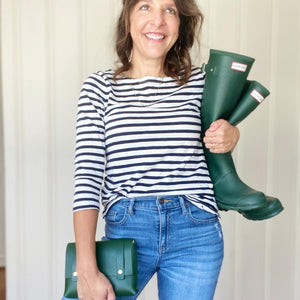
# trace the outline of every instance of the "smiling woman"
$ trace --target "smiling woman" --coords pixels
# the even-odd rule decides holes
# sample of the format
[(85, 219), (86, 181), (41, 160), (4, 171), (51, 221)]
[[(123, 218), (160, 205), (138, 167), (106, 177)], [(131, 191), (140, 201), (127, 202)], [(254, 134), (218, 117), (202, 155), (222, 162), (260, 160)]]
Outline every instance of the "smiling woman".
[[(80, 83), (92, 72), (113, 67), (116, 58), (111, 43), (114, 27), (123, 5), (122, 0), (48, 1), (21, 1), (1, 0), (1, 90), (3, 131), (0, 135), (0, 145), (3, 138), (5, 154), (0, 175), (0, 194), (5, 195), (5, 216), (6, 226), (6, 265), (7, 299), (35, 299), (49, 300), (58, 299), (63, 292), (64, 258), (66, 242), (73, 241), (72, 224), (70, 210), (72, 193), (74, 126), (76, 115), (76, 101)], [(300, 1), (277, 1), (229, 0), (223, 1), (197, 0), (205, 15), (205, 24), (203, 28), (201, 53), (195, 52), (193, 64), (199, 65), (207, 61), (209, 48), (237, 51), (256, 58), (253, 74), (271, 90), (271, 96), (241, 128), (241, 140), (234, 156), (237, 160), (238, 172), (252, 185), (277, 195), (283, 200), (286, 207), (285, 212), (270, 221), (250, 222), (238, 214), (221, 212), (221, 220), (226, 240), (225, 259), (214, 300), (252, 299), (277, 300), (300, 300), (300, 136), (300, 31), (299, 23)], [(140, 108), (132, 118), (132, 125), (141, 122), (138, 118), (147, 107), (143, 107), (145, 101), (158, 91), (167, 94), (165, 80), (152, 89), (146, 89), (142, 78), (137, 86), (132, 78), (132, 86), (140, 97)], [(140, 300), (157, 300), (156, 275), (147, 287)], [(112, 83), (123, 93), (124, 107), (129, 101), (128, 92), (134, 93), (130, 84), (122, 87), (120, 78)], [(104, 220), (99, 216), (97, 240), (104, 232)], [(94, 84), (100, 76), (96, 76), (89, 86), (96, 94), (99, 90)], [(163, 140), (159, 147), (165, 146), (170, 152), (174, 145), (168, 144), (169, 140)], [(123, 149), (116, 143), (111, 154), (116, 156)], [(92, 143), (85, 153), (100, 152), (101, 148), (94, 148)], [(154, 108), (144, 119), (148, 118), (148, 125), (155, 112)], [(120, 123), (126, 124), (127, 119), (117, 115)], [(176, 6), (188, 4), (186, 0), (179, 0)], [(123, 172), (128, 167), (124, 158)], [(163, 114), (166, 123), (169, 111)], [(112, 104), (115, 99), (109, 99), (108, 106)], [(141, 131), (148, 129), (141, 123)], [(108, 86), (104, 85), (104, 92), (108, 91)], [(184, 154), (186, 145), (181, 145)], [(137, 167), (142, 175), (142, 166)], [(4, 246), (0, 237), (0, 248)], [(147, 154), (154, 150), (152, 145)], [(189, 298), (188, 294), (181, 299)]]
[[(128, 71), (132, 68), (133, 50), (132, 30), (131, 17), (142, 15), (141, 19), (148, 17), (148, 28), (152, 25), (152, 30), (154, 29), (160, 33), (156, 38), (160, 43), (160, 39), (164, 36), (160, 30), (172, 30), (173, 39), (177, 34), (177, 39), (173, 45), (168, 45), (170, 48), (168, 53), (165, 54), (162, 71), (160, 66), (159, 70), (154, 70), (156, 75), (160, 76), (163, 74), (175, 78), (178, 82), (182, 84), (186, 83), (191, 73), (191, 65), (190, 50), (198, 38), (200, 30), (202, 26), (203, 16), (194, 1), (180, 1), (176, 0), (160, 1), (155, 1), (151, 0), (145, 1), (130, 0), (122, 2), (124, 6), (118, 22), (116, 37), (116, 51), (120, 59), (121, 65), (115, 72), (114, 77), (116, 79), (118, 75), (128, 72), (133, 72), (133, 70)], [(155, 20), (149, 20), (149, 16), (156, 14)], [(167, 47), (165, 39), (161, 44)], [(145, 66), (141, 66), (144, 73), (145, 71)], [(170, 26), (165, 26), (167, 21)], [(157, 19), (160, 24), (156, 25)], [(156, 37), (151, 35), (152, 39)]]
[[(202, 15), (194, 0), (125, 0), (117, 28), (116, 47), (121, 65), (116, 71), (110, 70), (95, 73), (88, 77), (82, 87), (78, 107), (76, 154), (75, 165), (74, 225), (76, 245), (78, 282), (77, 286), (79, 299), (90, 300), (115, 300), (112, 286), (104, 275), (100, 273), (95, 262), (95, 236), (100, 196), (104, 207), (105, 229), (105, 239), (132, 238), (136, 241), (138, 266), (138, 295), (119, 298), (130, 300), (136, 299), (152, 276), (157, 273), (160, 300), (182, 300), (186, 294), (191, 299), (212, 300), (223, 259), (223, 239), (211, 180), (205, 160), (201, 138), (201, 104), (205, 75), (202, 69), (192, 65), (189, 51), (193, 45), (202, 23)], [(231, 148), (236, 144), (236, 128), (221, 120), (222, 125), (215, 130), (221, 144), (228, 139)]]
[(166, 2), (156, 1), (141, 1), (136, 4), (132, 10), (130, 17), (130, 33), (133, 41), (132, 50), (132, 64), (134, 67), (123, 74), (129, 77), (136, 78), (149, 75), (153, 75), (161, 77), (165, 77), (164, 70), (164, 66), (165, 58), (170, 49), (172, 48), (178, 38), (180, 21), (175, 2), (170, 0)]

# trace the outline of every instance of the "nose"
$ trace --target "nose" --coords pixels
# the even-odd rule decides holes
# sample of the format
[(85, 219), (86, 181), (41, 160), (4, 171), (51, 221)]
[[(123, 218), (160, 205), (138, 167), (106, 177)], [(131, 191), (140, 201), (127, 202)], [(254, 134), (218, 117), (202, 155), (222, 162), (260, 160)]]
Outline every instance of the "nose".
[(160, 26), (165, 23), (164, 14), (165, 13), (161, 10), (155, 10), (154, 12), (153, 10), (152, 19), (152, 23), (157, 26)]

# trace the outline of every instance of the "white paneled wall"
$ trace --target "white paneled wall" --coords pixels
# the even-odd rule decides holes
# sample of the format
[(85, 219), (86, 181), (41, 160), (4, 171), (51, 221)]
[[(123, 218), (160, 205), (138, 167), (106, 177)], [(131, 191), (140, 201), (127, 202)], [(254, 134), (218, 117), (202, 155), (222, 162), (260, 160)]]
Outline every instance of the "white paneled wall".
[[(4, 208), (5, 210), (4, 203), (4, 161), (3, 130), (2, 106), (2, 100), (0, 95), (0, 267), (4, 267), (5, 265), (5, 217)], [(1, 88), (1, 83), (0, 85), (0, 90)]]
[[(3, 124), (4, 124), (6, 227), (7, 300), (48, 300), (59, 299), (62, 294), (64, 269), (64, 250), (66, 242), (73, 239), (72, 220), (72, 186), (76, 107), (77, 100), (82, 81), (93, 71), (114, 67), (115, 56), (113, 49), (114, 27), (121, 4), (121, 0), (1, 0), (1, 31)], [(285, 207), (284, 212), (271, 220), (260, 222), (252, 222), (233, 212), (222, 213), (222, 222), (225, 238), (225, 258), (215, 300), (299, 300), (300, 295), (300, 156), (300, 2), (296, 0), (200, 0), (199, 4), (205, 15), (205, 24), (203, 29), (201, 55), (194, 50), (193, 55), (197, 64), (207, 61), (209, 48), (213, 48), (242, 53), (257, 58), (248, 78), (258, 80), (271, 90), (271, 96), (240, 125), (241, 138), (235, 153), (235, 159), (239, 174), (246, 183), (273, 196), (278, 196)], [(157, 300), (155, 278), (140, 298), (146, 300)], [(103, 221), (99, 219), (99, 236), (103, 231)]]

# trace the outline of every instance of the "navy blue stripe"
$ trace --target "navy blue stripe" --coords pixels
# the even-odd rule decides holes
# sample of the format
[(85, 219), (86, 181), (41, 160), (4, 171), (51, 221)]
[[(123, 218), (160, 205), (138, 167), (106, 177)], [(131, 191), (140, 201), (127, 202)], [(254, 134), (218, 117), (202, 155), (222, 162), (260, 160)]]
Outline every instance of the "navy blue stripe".
[[(106, 131), (107, 132), (114, 129), (123, 128), (147, 127), (160, 126), (158, 127), (167, 126), (189, 126), (187, 125), (199, 126), (199, 122), (187, 122), (181, 121), (183, 122), (176, 122), (152, 123), (145, 123), (131, 124), (133, 123), (125, 124), (120, 124), (113, 126), (107, 128)], [(186, 132), (191, 132), (188, 130), (186, 130)], [(159, 131), (155, 131), (155, 132), (160, 133)], [(167, 131), (163, 131), (161, 132), (165, 132)], [(131, 133), (132, 132), (128, 133), (131, 134)]]
[(106, 142), (107, 148), (108, 146), (110, 147), (118, 145), (126, 144), (141, 143), (150, 142), (148, 141), (155, 142), (166, 142), (164, 143), (171, 142), (178, 142), (179, 145), (181, 143), (179, 142), (190, 141), (196, 141), (200, 139), (196, 138), (186, 138), (183, 137), (179, 138), (160, 138), (142, 139), (138, 139), (114, 142), (110, 143)]
[[(115, 118), (112, 120), (107, 121), (106, 124), (108, 124), (112, 122), (116, 122), (125, 120), (128, 122), (139, 120), (141, 119), (141, 116), (130, 116), (126, 115), (126, 116)], [(165, 119), (174, 119), (174, 116), (172, 115), (163, 115), (159, 116), (154, 115), (150, 116), (143, 116), (143, 120), (149, 120), (153, 121), (158, 120), (156, 121), (161, 121)], [(197, 120), (199, 119), (199, 116), (197, 116), (190, 114), (179, 114), (175, 117), (178, 119), (186, 118), (188, 117)], [(172, 122), (175, 123), (177, 122)]]
[(98, 211), (99, 207), (100, 206), (94, 205), (88, 204), (90, 205), (84, 205), (75, 207), (74, 205), (73, 210), (74, 212), (79, 210), (92, 209), (97, 209)]
[[(142, 159), (144, 158), (145, 160), (149, 158), (149, 159), (154, 158), (162, 158), (167, 156), (168, 158), (175, 157), (182, 158), (186, 157), (186, 153), (173, 153), (165, 154), (159, 153), (161, 154), (157, 154), (149, 153), (151, 154), (146, 154), (134, 155), (123, 157), (110, 158), (109, 161), (110, 163), (120, 161), (129, 161), (133, 160), (134, 161), (138, 159)], [(157, 164), (158, 162), (155, 159), (154, 161), (149, 163), (150, 164)], [(178, 164), (178, 160), (176, 160), (172, 162), (176, 164)], [(161, 161), (160, 163), (165, 163), (165, 161)], [(168, 161), (168, 163), (171, 163), (171, 161)], [(196, 164), (199, 161), (195, 161)], [(127, 164), (126, 167), (128, 166)]]
[[(119, 115), (117, 116), (124, 115), (125, 115), (125, 117), (129, 116), (129, 119), (132, 115), (136, 115), (139, 113), (135, 110), (129, 110), (128, 108), (136, 107), (138, 106), (136, 105), (129, 105), (125, 106), (119, 107), (123, 109), (122, 110), (114, 109), (108, 110), (109, 114), (110, 112), (110, 116)], [(193, 113), (198, 112), (198, 106), (195, 105), (191, 103), (189, 107), (182, 107), (180, 110), (181, 113), (185, 112), (189, 112)], [(155, 118), (159, 118), (161, 114), (165, 114), (165, 111), (161, 110), (162, 109), (157, 109), (156, 112), (157, 116), (155, 115), (154, 114)], [(179, 107), (177, 107), (176, 111), (178, 111)], [(115, 113), (113, 113), (113, 111), (118, 111)], [(148, 113), (154, 113), (150, 111), (149, 111)], [(195, 118), (199, 117), (198, 116), (198, 115), (194, 117)], [(172, 111), (172, 108), (170, 108), (170, 111)], [(139, 108), (141, 106), (139, 105), (138, 105)], [(143, 116), (142, 120), (144, 118)]]
[[(185, 134), (194, 133), (199, 134), (202, 132), (199, 130), (160, 130), (146, 131), (138, 130), (140, 131), (125, 132), (124, 134), (124, 132), (113, 134), (107, 136), (107, 140), (109, 137), (110, 139), (113, 138), (123, 136), (134, 136), (138, 135), (139, 136), (145, 134), (149, 135), (166, 134), (174, 134), (187, 133)], [(149, 138), (148, 141), (151, 140), (152, 142), (152, 138)]]
[(116, 149), (112, 151), (107, 151), (107, 155), (109, 155), (126, 152), (140, 152), (148, 150), (148, 151), (151, 150), (174, 150), (175, 149), (184, 151), (185, 150), (189, 150), (193, 151), (198, 149), (199, 150), (203, 149), (201, 148), (203, 147), (195, 146), (176, 145), (162, 145), (164, 146), (137, 147), (128, 148)]
[[(109, 171), (117, 169), (121, 170), (124, 168), (129, 168), (147, 166), (152, 166), (164, 164), (165, 165), (172, 165), (177, 166), (178, 164), (178, 160), (166, 160), (159, 162), (154, 161), (152, 162), (151, 162), (131, 163), (128, 164), (122, 163), (122, 165), (110, 166), (108, 165), (106, 170)], [(195, 165), (199, 162), (197, 161), (190, 161), (185, 163), (191, 164), (195, 164)], [(165, 170), (171, 171), (175, 170), (172, 168), (166, 168)], [(155, 169), (152, 170), (155, 171)]]

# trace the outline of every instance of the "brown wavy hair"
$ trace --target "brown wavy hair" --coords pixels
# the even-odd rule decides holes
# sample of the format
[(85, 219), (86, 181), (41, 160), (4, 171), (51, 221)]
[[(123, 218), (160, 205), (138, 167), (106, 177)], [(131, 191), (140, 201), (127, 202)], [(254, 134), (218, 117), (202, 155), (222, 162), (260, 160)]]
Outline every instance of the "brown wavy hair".
[[(203, 15), (194, 0), (174, 0), (179, 13), (180, 21), (179, 32), (179, 36), (173, 47), (169, 50), (164, 63), (164, 74), (173, 78), (180, 84), (185, 84), (188, 80), (191, 74), (192, 63), (191, 62), (190, 51), (196, 39), (199, 43), (199, 36), (203, 21)], [(121, 73), (129, 70), (131, 66), (130, 57), (133, 43), (130, 33), (130, 15), (133, 8), (139, 0), (123, 0), (123, 8), (117, 23), (116, 34), (116, 45), (115, 43), (116, 50), (121, 66), (115, 70), (114, 77), (115, 81)]]

